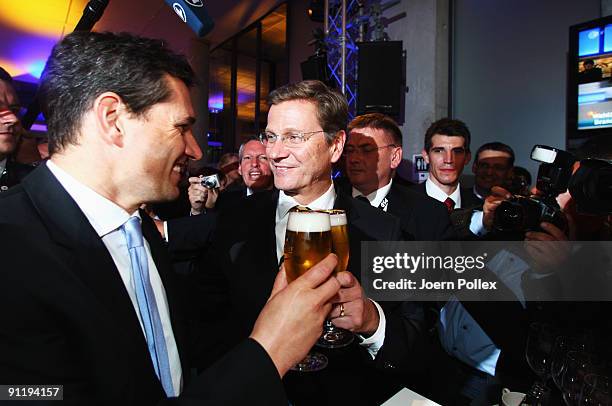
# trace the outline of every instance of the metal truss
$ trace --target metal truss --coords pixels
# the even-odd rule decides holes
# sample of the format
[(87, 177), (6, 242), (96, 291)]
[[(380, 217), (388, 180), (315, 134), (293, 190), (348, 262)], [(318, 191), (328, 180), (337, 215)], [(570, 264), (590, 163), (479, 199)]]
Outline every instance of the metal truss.
[(357, 99), (357, 48), (356, 43), (360, 38), (360, 23), (363, 19), (363, 3), (357, 0), (327, 0), (325, 27), (327, 50), (327, 62), (331, 78), (346, 97), (348, 102), (350, 120), (355, 116)]

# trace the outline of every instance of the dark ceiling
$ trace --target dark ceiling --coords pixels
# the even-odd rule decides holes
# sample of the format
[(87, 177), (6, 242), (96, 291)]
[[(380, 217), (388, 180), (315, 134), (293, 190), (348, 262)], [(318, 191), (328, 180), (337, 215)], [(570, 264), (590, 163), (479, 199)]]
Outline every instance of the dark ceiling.
[[(0, 64), (12, 74), (20, 79), (28, 81), (36, 81), (53, 44), (65, 35), (71, 32), (78, 21), (88, 0), (2, 0), (0, 11)], [(111, 0), (103, 16), (96, 26), (95, 30), (126, 31), (137, 34), (166, 40), (175, 51), (189, 54), (190, 44), (195, 35), (162, 0)], [(282, 0), (219, 0), (205, 1), (205, 6), (216, 27), (205, 38), (213, 47), (239, 31), (275, 7)]]

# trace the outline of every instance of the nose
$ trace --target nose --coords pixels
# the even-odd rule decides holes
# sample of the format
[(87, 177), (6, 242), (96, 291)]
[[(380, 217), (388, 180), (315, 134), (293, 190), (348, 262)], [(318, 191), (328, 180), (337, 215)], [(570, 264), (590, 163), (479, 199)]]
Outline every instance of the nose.
[(10, 110), (3, 110), (1, 111), (0, 112), (0, 124), (3, 127), (8, 130), (12, 130), (14, 126), (18, 123), (18, 119), (16, 115)]
[(444, 153), (444, 162), (447, 163), (452, 164), (453, 162), (453, 152), (450, 150), (446, 150)]
[(286, 146), (279, 140), (273, 143), (268, 143), (266, 146), (266, 154), (269, 159), (277, 161), (284, 158), (288, 157), (288, 150)]
[(185, 136), (185, 154), (191, 159), (198, 160), (202, 158), (202, 152), (192, 132), (190, 130)]

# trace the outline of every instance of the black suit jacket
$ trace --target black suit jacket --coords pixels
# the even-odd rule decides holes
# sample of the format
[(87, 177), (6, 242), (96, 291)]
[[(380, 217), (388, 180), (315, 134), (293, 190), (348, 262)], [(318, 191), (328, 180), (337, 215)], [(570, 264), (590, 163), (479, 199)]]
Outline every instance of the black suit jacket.
[[(239, 211), (233, 210), (220, 212), (211, 254), (202, 258), (203, 262), (215, 261), (215, 265), (198, 274), (199, 282), (203, 289), (204, 312), (201, 316), (205, 331), (212, 331), (207, 348), (217, 348), (219, 355), (248, 335), (259, 313), (269, 296), (279, 268), (276, 252), (275, 218), (279, 191), (270, 191), (257, 194), (245, 199)], [(293, 403), (300, 404), (374, 404), (385, 394), (372, 393), (386, 384), (376, 371), (373, 364), (392, 370), (396, 352), (380, 350), (374, 364), (366, 350), (355, 343), (351, 347), (329, 351), (330, 364), (326, 370), (314, 373), (290, 373), (285, 379), (286, 387)], [(339, 192), (334, 207), (347, 210), (350, 249), (349, 270), (360, 280), (361, 266), (360, 259), (361, 241), (386, 241), (401, 239), (401, 227), (397, 218), (381, 212), (367, 203), (357, 200)], [(423, 327), (416, 311), (412, 312), (401, 304), (386, 304), (387, 332), (394, 332), (388, 335), (383, 348), (402, 342), (403, 349), (418, 341)], [(214, 361), (214, 357), (202, 360), (205, 365)], [(343, 390), (344, 385), (351, 385), (351, 392)]]
[[(3, 264), (0, 268), (0, 351), (0, 382), (20, 384), (64, 384), (64, 399), (77, 404), (127, 405), (164, 403), (165, 395), (154, 371), (145, 339), (134, 308), (110, 254), (78, 206), (48, 169), (43, 164), (18, 186), (0, 196), (0, 230)], [(176, 404), (189, 404), (198, 400), (208, 404), (246, 404), (254, 398), (287, 405), (275, 366), (262, 347), (254, 341), (247, 340), (183, 391), (181, 398), (167, 401)], [(172, 325), (183, 369), (183, 379), (188, 380), (190, 358), (180, 306), (181, 296), (160, 237), (150, 219), (143, 215), (143, 234), (148, 242), (166, 292)], [(260, 372), (255, 374), (242, 367), (246, 361)]]
[(18, 163), (13, 160), (9, 158), (7, 161), (5, 169), (3, 172), (0, 172), (0, 193), (20, 183), (28, 174), (34, 170), (33, 166)]

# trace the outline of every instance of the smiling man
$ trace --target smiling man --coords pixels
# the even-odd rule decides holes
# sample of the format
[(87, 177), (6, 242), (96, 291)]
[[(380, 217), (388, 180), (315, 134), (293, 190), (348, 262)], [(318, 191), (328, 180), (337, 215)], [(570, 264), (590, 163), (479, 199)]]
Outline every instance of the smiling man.
[(256, 399), (263, 404), (288, 405), (280, 380), (294, 363), (303, 358), (320, 334), (323, 321), (340, 286), (330, 275), (337, 261), (331, 255), (288, 287), (283, 272), (279, 273), (249, 331), (228, 355), (187, 385), (193, 360), (189, 352), (185, 316), (180, 310), (184, 298), (161, 239), (148, 215), (137, 209), (144, 203), (169, 200), (178, 197), (178, 182), (188, 160), (202, 157), (192, 132), (195, 115), (188, 88), (194, 83), (194, 74), (186, 59), (165, 47), (161, 41), (123, 34), (76, 32), (65, 37), (52, 51), (41, 84), (42, 106), (47, 118), (51, 157), (19, 185), (0, 196), (0, 245), (4, 248), (0, 270), (0, 382), (8, 384), (63, 384), (63, 399), (73, 404), (126, 405), (182, 404), (245, 405)]
[[(201, 295), (208, 299), (207, 312), (216, 315), (207, 319), (202, 331), (223, 333), (207, 335), (211, 341), (208, 348), (218, 348), (220, 354), (243, 337), (251, 328), (259, 309), (264, 306), (272, 288), (274, 277), (282, 260), (289, 211), (296, 206), (304, 206), (314, 210), (344, 209), (347, 214), (350, 251), (348, 271), (337, 275), (342, 287), (330, 315), (335, 325), (359, 334), (362, 340), (338, 352), (329, 371), (323, 373), (291, 374), (285, 381), (292, 403), (305, 405), (336, 404), (368, 405), (382, 403), (381, 395), (393, 385), (392, 379), (384, 380), (372, 364), (391, 370), (397, 362), (393, 351), (395, 341), (409, 346), (419, 340), (422, 320), (415, 318), (408, 322), (400, 313), (387, 310), (365, 297), (359, 281), (361, 274), (361, 241), (389, 241), (401, 239), (401, 225), (397, 218), (386, 214), (335, 187), (331, 180), (332, 164), (340, 159), (345, 143), (348, 106), (344, 96), (319, 81), (304, 81), (275, 89), (268, 97), (269, 109), (267, 127), (260, 137), (274, 177), (275, 190), (255, 194), (243, 200), (239, 210), (220, 211), (212, 249), (219, 262), (208, 271), (199, 275), (209, 287), (211, 280), (216, 283), (215, 296)], [(386, 339), (386, 331), (395, 331)], [(346, 392), (347, 386), (355, 389)]]
[(18, 96), (13, 86), (13, 81), (10, 75), (4, 69), (0, 67), (0, 192), (6, 191), (11, 187), (17, 184), (34, 169), (30, 166), (21, 164), (14, 161), (11, 156), (15, 151), (17, 144), (17, 134), (20, 125), (17, 116), (20, 108)]

